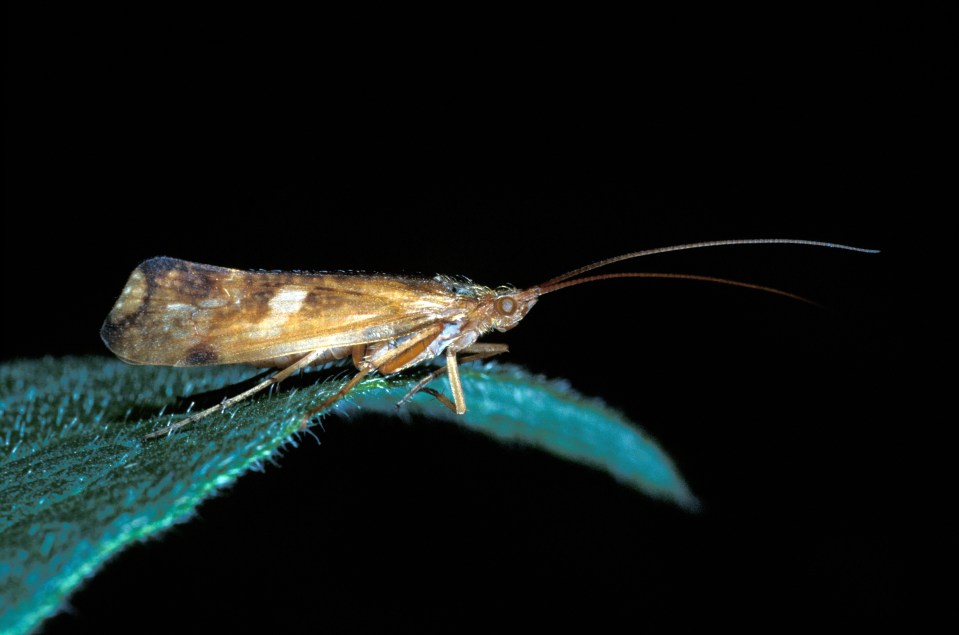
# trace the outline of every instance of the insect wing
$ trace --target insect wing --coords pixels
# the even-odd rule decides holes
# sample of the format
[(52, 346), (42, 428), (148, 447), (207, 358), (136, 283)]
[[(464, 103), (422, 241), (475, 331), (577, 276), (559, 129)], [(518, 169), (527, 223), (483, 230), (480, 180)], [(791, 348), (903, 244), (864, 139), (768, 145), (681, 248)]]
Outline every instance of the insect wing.
[(304, 274), (273, 272), (247, 272), (162, 257), (146, 261), (135, 269), (101, 329), (101, 337), (114, 353), (129, 363), (186, 366), (256, 362), (310, 351), (380, 341), (408, 334), (438, 320), (456, 319), (467, 312), (469, 300), (453, 293), (439, 280), (351, 274)]

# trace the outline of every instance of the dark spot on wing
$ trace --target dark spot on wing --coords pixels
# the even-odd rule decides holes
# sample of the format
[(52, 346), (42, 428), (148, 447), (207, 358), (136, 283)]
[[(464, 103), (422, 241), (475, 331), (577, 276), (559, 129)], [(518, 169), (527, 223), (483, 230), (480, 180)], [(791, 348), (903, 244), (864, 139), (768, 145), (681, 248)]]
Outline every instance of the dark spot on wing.
[(190, 349), (185, 360), (185, 365), (192, 366), (207, 365), (216, 363), (218, 356), (217, 352), (211, 347), (207, 345), (201, 344)]

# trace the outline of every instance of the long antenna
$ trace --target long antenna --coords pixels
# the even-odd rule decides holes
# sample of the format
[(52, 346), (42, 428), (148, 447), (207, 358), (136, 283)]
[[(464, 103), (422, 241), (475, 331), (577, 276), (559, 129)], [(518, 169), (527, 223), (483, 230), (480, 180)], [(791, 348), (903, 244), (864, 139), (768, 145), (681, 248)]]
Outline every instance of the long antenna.
[(544, 287), (534, 288), (538, 291), (536, 297), (565, 288), (585, 283), (608, 279), (625, 278), (644, 278), (689, 280), (716, 283), (766, 292), (796, 300), (815, 306), (821, 305), (805, 297), (772, 287), (751, 283), (716, 277), (692, 274), (640, 272), (627, 272), (625, 273), (616, 273), (602, 274), (564, 281)]
[[(775, 244), (789, 244), (821, 247), (868, 253), (879, 253), (879, 250), (869, 249), (828, 242), (798, 239), (770, 238), (761, 239), (737, 239), (708, 241), (683, 244), (639, 251), (610, 258), (587, 265), (553, 278), (539, 285), (543, 293), (553, 290), (552, 286), (563, 281), (586, 272), (618, 262), (630, 259), (671, 252), (721, 246)], [(730, 283), (733, 281), (724, 281)]]

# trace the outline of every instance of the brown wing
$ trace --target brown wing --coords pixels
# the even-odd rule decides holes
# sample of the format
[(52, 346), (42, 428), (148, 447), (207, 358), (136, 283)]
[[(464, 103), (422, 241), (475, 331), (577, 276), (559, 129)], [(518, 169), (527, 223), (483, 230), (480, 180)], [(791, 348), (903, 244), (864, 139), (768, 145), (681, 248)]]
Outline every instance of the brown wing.
[(249, 272), (197, 264), (161, 256), (145, 261), (135, 269), (101, 329), (102, 339), (115, 354), (129, 363), (182, 366), (253, 362), (329, 348), (381, 341), (407, 334), (435, 321), (456, 319), (466, 313), (475, 300), (452, 291), (442, 280), (404, 278), (376, 275), (324, 274), (297, 274), (273, 272)]

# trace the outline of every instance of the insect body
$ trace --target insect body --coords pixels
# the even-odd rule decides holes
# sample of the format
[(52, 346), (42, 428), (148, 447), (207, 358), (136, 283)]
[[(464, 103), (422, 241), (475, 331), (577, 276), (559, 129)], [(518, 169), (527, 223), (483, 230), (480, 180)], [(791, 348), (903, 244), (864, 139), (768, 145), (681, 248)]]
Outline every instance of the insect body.
[[(244, 363), (280, 371), (246, 391), (148, 436), (163, 435), (242, 400), (282, 380), (306, 366), (350, 358), (358, 372), (348, 383), (309, 414), (317, 413), (345, 395), (368, 373), (392, 374), (445, 354), (446, 364), (415, 385), (400, 403), (421, 391), (428, 392), (460, 415), (467, 411), (457, 364), (507, 352), (505, 344), (478, 342), (488, 331), (507, 331), (516, 325), (544, 294), (581, 283), (620, 277), (649, 277), (705, 280), (763, 290), (795, 298), (793, 294), (757, 285), (689, 274), (621, 273), (581, 276), (585, 272), (623, 260), (672, 251), (716, 246), (769, 243), (810, 245), (867, 252), (871, 250), (814, 241), (786, 239), (757, 239), (695, 243), (631, 253), (588, 265), (528, 289), (492, 288), (441, 275), (429, 279), (368, 274), (252, 272), (210, 266), (163, 257), (146, 260), (134, 270), (100, 331), (105, 344), (120, 358), (132, 364), (187, 366)], [(427, 386), (429, 382), (448, 372), (453, 401)]]

